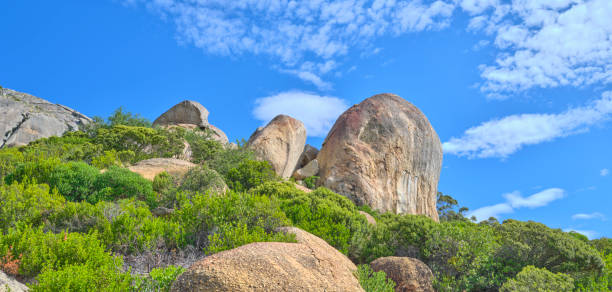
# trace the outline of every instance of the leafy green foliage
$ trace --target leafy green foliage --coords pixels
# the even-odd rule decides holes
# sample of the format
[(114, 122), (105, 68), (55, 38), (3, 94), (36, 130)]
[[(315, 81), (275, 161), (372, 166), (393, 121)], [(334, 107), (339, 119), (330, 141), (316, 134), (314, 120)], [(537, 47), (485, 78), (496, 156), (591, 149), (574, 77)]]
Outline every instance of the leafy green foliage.
[(144, 292), (166, 292), (170, 291), (171, 286), (175, 279), (186, 270), (179, 266), (173, 266), (171, 265), (164, 268), (158, 268), (152, 269), (149, 273), (147, 277), (141, 277), (136, 279), (136, 283), (134, 289), (135, 291)]
[(17, 224), (30, 225), (40, 225), (48, 214), (53, 212), (61, 207), (66, 200), (56, 192), (49, 192), (49, 187), (46, 185), (40, 185), (24, 183), (13, 183), (13, 184), (0, 186), (0, 223), (0, 229), (1, 233), (6, 233), (10, 228), (14, 228)]
[(555, 292), (572, 291), (574, 288), (573, 280), (570, 276), (560, 273), (553, 273), (543, 268), (537, 268), (533, 266), (527, 266), (520, 271), (515, 278), (511, 279), (504, 283), (500, 290), (502, 292), (528, 292), (532, 291)]
[(150, 206), (154, 207), (156, 204), (156, 195), (153, 190), (152, 183), (139, 175), (124, 168), (123, 169), (115, 166), (111, 167), (105, 172), (97, 176), (93, 184), (94, 193), (86, 199), (91, 203), (95, 203), (101, 201), (110, 201), (114, 200), (134, 197), (144, 201)]
[(195, 192), (205, 193), (209, 191), (213, 193), (219, 193), (227, 188), (222, 177), (215, 171), (204, 165), (190, 169), (185, 175), (180, 185), (179, 189), (181, 190)]
[(267, 161), (246, 160), (242, 162), (235, 168), (229, 170), (226, 176), (226, 181), (229, 188), (238, 191), (245, 191), (269, 181), (277, 180), (276, 174)]
[(316, 188), (316, 184), (319, 178), (318, 176), (312, 176), (305, 178), (303, 181), (306, 187), (310, 189), (314, 189)]
[(201, 130), (196, 128), (192, 131), (186, 131), (183, 135), (185, 139), (189, 144), (192, 152), (192, 161), (195, 163), (201, 163), (212, 160), (221, 153), (225, 151), (223, 145), (219, 142), (211, 138), (212, 133), (208, 130)]
[(345, 197), (337, 194), (325, 188), (320, 188), (308, 194), (295, 188), (294, 184), (287, 182), (268, 182), (254, 189), (252, 193), (278, 198), (281, 202), (281, 208), (294, 225), (315, 235), (320, 237), (342, 252), (347, 254), (354, 234), (367, 224), (364, 217), (358, 213), (356, 206), (349, 200)]
[(31, 287), (31, 291), (127, 291), (131, 290), (132, 276), (128, 273), (121, 271), (121, 259), (115, 259), (115, 262), (105, 262), (101, 265), (94, 262), (88, 262), (81, 264), (68, 265), (60, 269), (45, 269), (36, 278), (38, 282)]
[(359, 265), (357, 271), (355, 272), (357, 277), (358, 278), (362, 288), (367, 292), (393, 292), (396, 284), (391, 279), (387, 279), (386, 275), (384, 271), (375, 272), (367, 265)]
[(226, 250), (232, 249), (249, 243), (258, 242), (295, 242), (295, 236), (291, 234), (287, 234), (274, 232), (267, 232), (260, 226), (255, 225), (251, 229), (244, 223), (240, 223), (236, 224), (232, 223), (226, 223), (221, 225), (217, 232), (209, 236), (209, 243), (206, 249), (205, 248), (207, 254), (211, 254)]
[(224, 177), (227, 177), (228, 173), (231, 169), (237, 168), (242, 162), (255, 159), (254, 153), (246, 147), (246, 142), (243, 140), (238, 142), (238, 145), (235, 147), (227, 147), (221, 151), (217, 152), (211, 159), (206, 161), (206, 164), (217, 172)]
[(465, 214), (469, 209), (466, 207), (458, 207), (458, 202), (453, 198), (449, 195), (446, 195), (441, 192), (437, 192), (437, 210), (439, 217), (440, 221), (448, 221), (461, 220), (466, 221)]

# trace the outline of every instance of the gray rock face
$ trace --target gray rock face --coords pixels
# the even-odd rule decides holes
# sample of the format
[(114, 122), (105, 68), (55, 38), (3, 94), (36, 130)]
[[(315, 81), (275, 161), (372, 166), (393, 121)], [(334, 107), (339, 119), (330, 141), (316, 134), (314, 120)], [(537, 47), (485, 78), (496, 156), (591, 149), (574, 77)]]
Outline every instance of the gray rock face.
[(61, 136), (64, 132), (77, 130), (82, 126), (90, 122), (91, 119), (80, 113), (62, 105), (52, 103), (34, 96), (8, 89), (3, 89), (0, 95), (0, 148), (16, 146), (22, 146), (38, 139), (53, 136)]
[(308, 144), (306, 144), (304, 148), (303, 152), (299, 158), (297, 168), (302, 168), (307, 165), (310, 161), (314, 160), (317, 156), (319, 151), (318, 149)]
[(14, 292), (18, 292), (29, 291), (28, 287), (12, 278), (7, 275), (1, 271), (0, 272), (0, 292), (7, 292), (9, 291)]
[(153, 126), (165, 127), (167, 128), (176, 127), (180, 127), (191, 130), (197, 128), (203, 129), (210, 133), (210, 138), (211, 138), (219, 142), (223, 145), (229, 144), (229, 141), (225, 133), (220, 129), (214, 126), (208, 122), (208, 117), (209, 113), (207, 109), (199, 103), (195, 101), (191, 101), (185, 100), (174, 106), (160, 116), (154, 121)]
[(380, 94), (369, 98), (350, 108), (340, 116), (327, 136), (317, 157), (320, 169), (319, 174), (323, 185), (350, 198), (358, 204), (366, 204), (379, 211), (388, 211), (397, 213), (424, 214), (438, 221), (436, 205), (437, 186), (442, 162), (442, 148), (439, 138), (430, 123), (420, 110), (407, 101), (396, 95), (390, 94)]
[(279, 115), (262, 128), (258, 128), (251, 136), (248, 141), (247, 146), (254, 151), (257, 158), (261, 160), (268, 161), (277, 174), (284, 178), (289, 178), (293, 173), (296, 168), (299, 159), (304, 149), (306, 138), (306, 130), (303, 123), (295, 119), (285, 115)]
[(370, 264), (371, 268), (375, 271), (384, 271), (388, 278), (392, 279), (396, 283), (395, 292), (434, 292), (433, 285), (432, 285), (434, 277), (432, 272), (426, 264), (417, 259), (406, 257), (385, 257), (377, 259)]
[(191, 124), (203, 127), (208, 126), (208, 117), (209, 113), (207, 109), (198, 102), (186, 100), (175, 105), (155, 120), (152, 126), (164, 126), (180, 124)]
[(317, 175), (319, 171), (319, 165), (317, 159), (313, 159), (315, 160), (312, 160), (306, 165), (302, 168), (299, 169), (294, 172), (293, 177), (297, 180), (303, 180), (306, 178)]

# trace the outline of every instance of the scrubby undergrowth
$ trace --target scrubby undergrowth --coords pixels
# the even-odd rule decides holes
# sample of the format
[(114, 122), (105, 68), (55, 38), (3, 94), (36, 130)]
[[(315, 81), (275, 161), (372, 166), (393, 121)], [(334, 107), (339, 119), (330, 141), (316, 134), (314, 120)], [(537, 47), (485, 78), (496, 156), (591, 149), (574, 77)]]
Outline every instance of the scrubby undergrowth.
[[(274, 231), (281, 226), (296, 226), (320, 237), (361, 266), (356, 274), (366, 291), (391, 291), (393, 284), (380, 273), (372, 273), (366, 265), (374, 259), (386, 256), (409, 256), (421, 259), (432, 269), (435, 277), (434, 287), (439, 291), (515, 291), (526, 281), (537, 281), (537, 287), (578, 291), (608, 291), (612, 284), (612, 240), (606, 238), (590, 241), (582, 236), (549, 228), (539, 223), (508, 220), (500, 224), (493, 219), (477, 224), (464, 217), (465, 208), (456, 209), (457, 202), (445, 194), (439, 197), (440, 223), (423, 216), (380, 214), (364, 206), (357, 207), (348, 199), (322, 187), (307, 194), (288, 182), (282, 182), (265, 162), (257, 161), (241, 142), (238, 148), (226, 148), (197, 130), (151, 128), (149, 122), (135, 115), (118, 111), (106, 121), (100, 119), (83, 130), (37, 141), (25, 147), (0, 150), (0, 269), (28, 283), (33, 291), (73, 290), (78, 291), (167, 291), (173, 281), (185, 268), (204, 256), (253, 242), (268, 241), (295, 242), (295, 237)], [(193, 152), (192, 161), (200, 165), (181, 178), (162, 173), (151, 182), (124, 168), (143, 159), (158, 157), (179, 157), (183, 154), (184, 141), (189, 141)], [(365, 211), (376, 217), (377, 225), (369, 225), (359, 210)], [(155, 215), (160, 208), (169, 211), (160, 216)]]

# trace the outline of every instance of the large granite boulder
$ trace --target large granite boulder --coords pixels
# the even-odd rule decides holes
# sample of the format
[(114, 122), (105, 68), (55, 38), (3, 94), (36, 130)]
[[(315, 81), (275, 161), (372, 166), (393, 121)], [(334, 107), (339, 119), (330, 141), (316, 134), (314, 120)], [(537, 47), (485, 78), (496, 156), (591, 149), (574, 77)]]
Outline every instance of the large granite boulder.
[(268, 161), (277, 174), (284, 178), (290, 178), (296, 168), (298, 161), (304, 149), (306, 138), (306, 130), (304, 124), (300, 121), (285, 115), (278, 115), (263, 128), (258, 128), (251, 136), (248, 141), (247, 146), (254, 151), (257, 158), (261, 160)]
[(292, 177), (296, 179), (297, 180), (303, 180), (306, 178), (317, 175), (319, 171), (319, 165), (317, 159), (313, 159), (315, 160), (312, 160), (307, 164), (303, 167), (295, 171)]
[(298, 243), (263, 242), (253, 243), (211, 255), (194, 264), (173, 283), (171, 291), (363, 291), (357, 279), (353, 273), (356, 269), (355, 265), (345, 256), (316, 236), (296, 228), (286, 228), (281, 231), (295, 233)]
[(326, 138), (318, 155), (320, 182), (325, 186), (351, 199), (360, 205), (366, 204), (377, 210), (397, 213), (424, 214), (438, 221), (436, 205), (437, 186), (442, 162), (442, 148), (439, 138), (430, 123), (420, 110), (407, 101), (396, 95), (390, 94), (380, 94), (369, 98), (350, 108), (339, 117)]
[(156, 175), (164, 171), (171, 175), (179, 177), (184, 175), (192, 168), (196, 166), (196, 165), (188, 161), (178, 159), (170, 158), (153, 158), (151, 159), (143, 160), (127, 168), (131, 171), (139, 174), (146, 179), (150, 180), (154, 179)]
[(60, 136), (66, 132), (78, 130), (82, 126), (92, 121), (91, 119), (84, 115), (63, 105), (55, 104), (31, 95), (4, 88), (0, 93), (0, 148), (15, 146), (22, 146), (38, 139), (53, 136)]
[(391, 279), (396, 283), (395, 292), (435, 292), (432, 285), (433, 281), (433, 274), (429, 267), (421, 261), (417, 259), (406, 257), (385, 257), (374, 260), (370, 265), (375, 272), (384, 271), (389, 279)]
[(319, 150), (316, 148), (308, 144), (306, 144), (302, 153), (298, 161), (297, 169), (302, 168), (317, 157)]
[(229, 141), (226, 135), (223, 131), (209, 123), (208, 119), (209, 113), (207, 109), (198, 102), (194, 101), (185, 100), (174, 106), (160, 116), (153, 122), (153, 126), (157, 126), (166, 128), (179, 127), (191, 130), (198, 128), (204, 130), (204, 132), (210, 134), (210, 138), (214, 139), (224, 145), (228, 144)]
[(9, 276), (0, 270), (0, 292), (20, 292), (29, 291), (28, 287)]

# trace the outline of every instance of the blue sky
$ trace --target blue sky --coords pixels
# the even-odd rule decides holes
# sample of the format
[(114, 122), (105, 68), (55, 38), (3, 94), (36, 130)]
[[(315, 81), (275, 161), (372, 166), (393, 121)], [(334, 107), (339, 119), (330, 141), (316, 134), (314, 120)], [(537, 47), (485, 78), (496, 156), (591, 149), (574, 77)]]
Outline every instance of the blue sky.
[(611, 129), (612, 103), (612, 2), (605, 0), (518, 0), (512, 1), (490, 0), (283, 1), (265, 0), (162, 0), (36, 1), (25, 0), (1, 2), (0, 85), (72, 107), (89, 116), (107, 116), (119, 106), (153, 120), (171, 106), (184, 99), (197, 100), (210, 110), (210, 122), (225, 131), (232, 140), (249, 137), (253, 130), (281, 112), (305, 121), (311, 144), (319, 147), (336, 117), (348, 107), (376, 93), (390, 92), (400, 95), (423, 110), (443, 142), (445, 152), (439, 190), (456, 198), (479, 218), (491, 216), (543, 222), (551, 227), (582, 232), (590, 237), (612, 236), (612, 173)]

